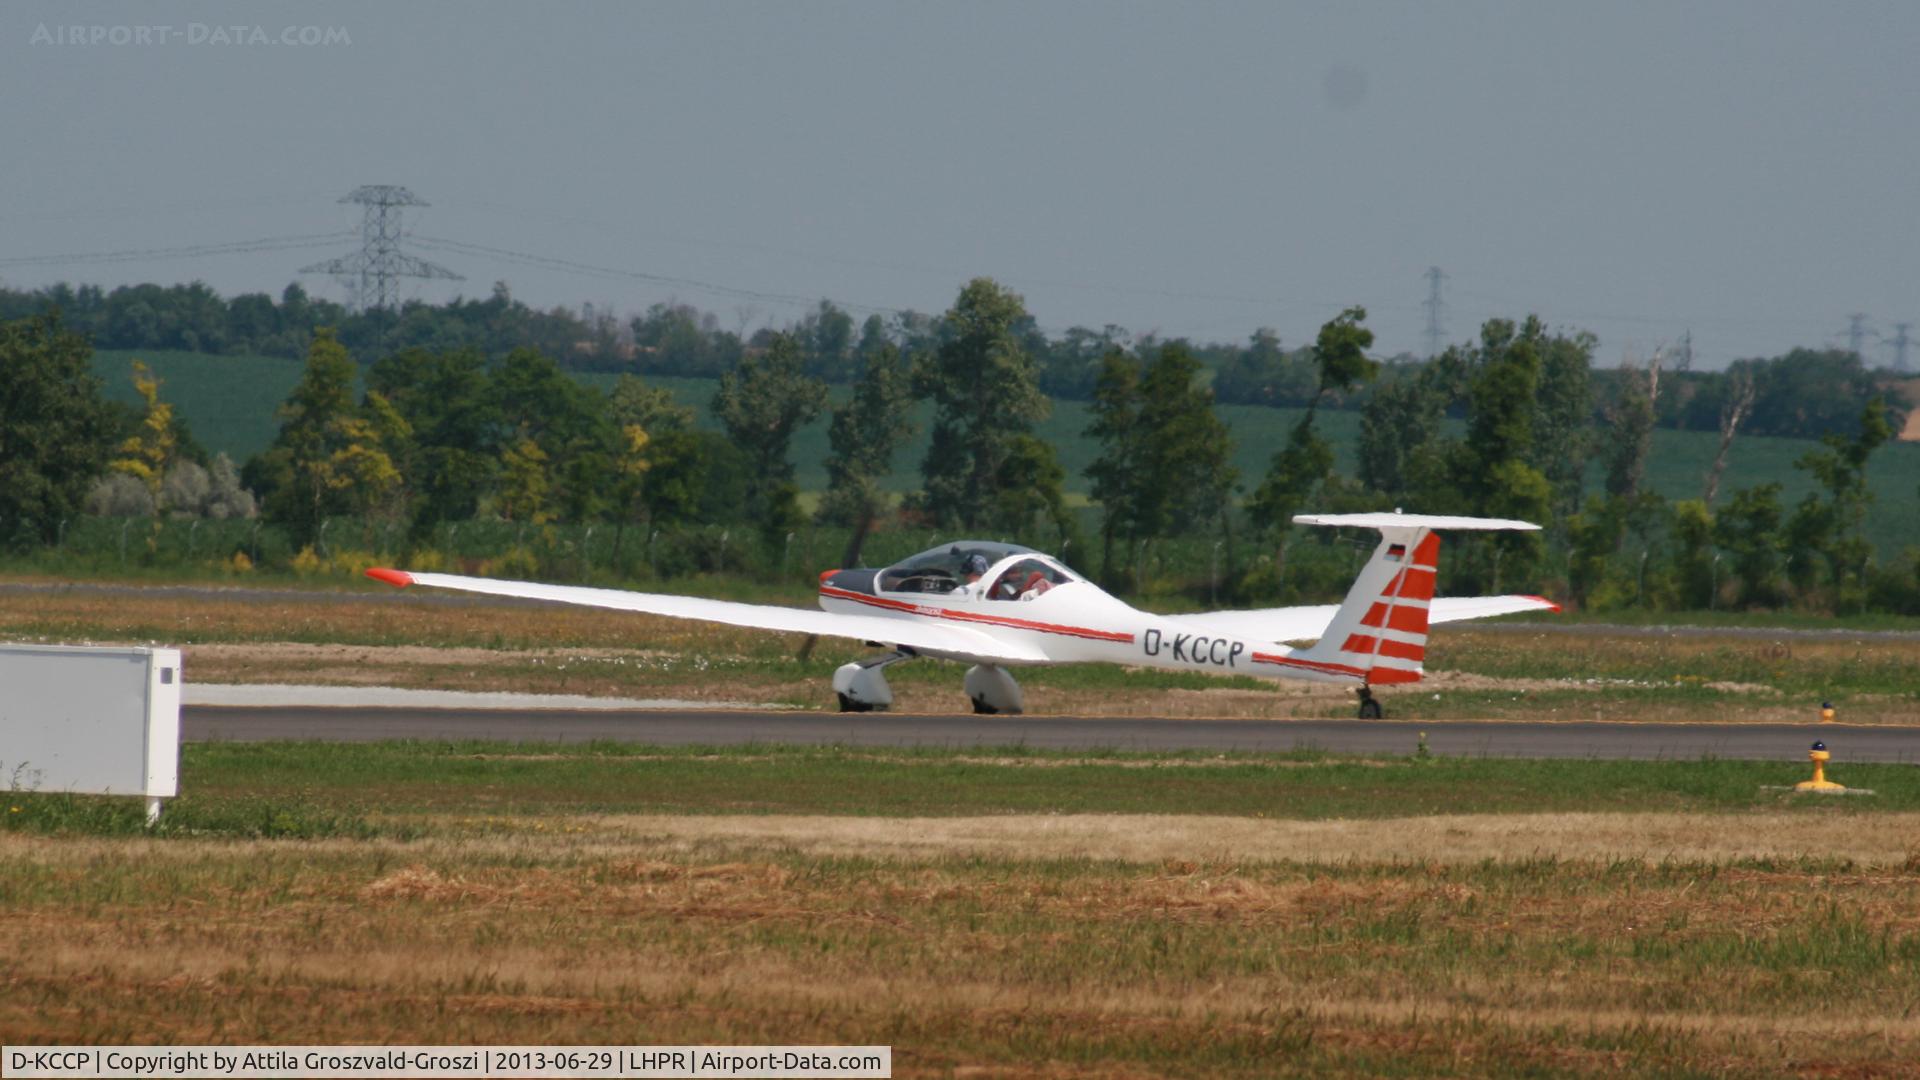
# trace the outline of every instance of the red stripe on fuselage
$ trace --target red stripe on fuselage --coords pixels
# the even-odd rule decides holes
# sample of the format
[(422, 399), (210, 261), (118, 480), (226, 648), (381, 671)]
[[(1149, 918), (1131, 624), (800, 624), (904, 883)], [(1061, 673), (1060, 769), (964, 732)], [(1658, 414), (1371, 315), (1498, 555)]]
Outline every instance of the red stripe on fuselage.
[(1371, 684), (1400, 684), (1418, 682), (1422, 677), (1421, 672), (1396, 668), (1376, 666), (1369, 670), (1349, 665), (1271, 654), (1255, 653), (1251, 655), (1254, 661), (1330, 674), (1350, 676)]
[(1044, 623), (1031, 620), (944, 608), (929, 604), (918, 604), (858, 593), (830, 587), (820, 589), (821, 594), (877, 607), (919, 615), (1014, 628), (1081, 638), (1131, 644), (1136, 639), (1129, 633)]

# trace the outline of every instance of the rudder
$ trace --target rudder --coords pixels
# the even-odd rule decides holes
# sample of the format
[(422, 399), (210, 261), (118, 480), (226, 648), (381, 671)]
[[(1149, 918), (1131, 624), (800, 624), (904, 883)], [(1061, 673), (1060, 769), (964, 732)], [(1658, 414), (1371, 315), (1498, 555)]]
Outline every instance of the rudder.
[(1293, 654), (1298, 658), (1328, 665), (1332, 670), (1356, 675), (1372, 685), (1413, 683), (1422, 677), (1431, 606), (1434, 597), (1440, 537), (1428, 527), (1381, 527), (1381, 541), (1345, 597), (1323, 636), (1313, 646)]

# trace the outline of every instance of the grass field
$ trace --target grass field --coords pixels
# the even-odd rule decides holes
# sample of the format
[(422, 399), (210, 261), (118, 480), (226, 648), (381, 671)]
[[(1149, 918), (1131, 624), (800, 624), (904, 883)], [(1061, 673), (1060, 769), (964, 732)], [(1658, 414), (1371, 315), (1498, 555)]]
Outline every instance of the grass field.
[[(110, 396), (131, 403), (136, 401), (128, 375), (131, 358), (144, 358), (164, 379), (163, 394), (190, 422), (197, 438), (211, 451), (227, 451), (238, 463), (267, 446), (277, 430), (273, 412), (299, 378), (300, 363), (280, 358), (215, 356), (174, 352), (104, 351), (94, 354), (95, 371), (107, 380)], [(1884, 559), (1920, 537), (1920, 442), (1882, 447), (1869, 467), (1869, 481), (1877, 496), (1865, 531)], [(1812, 488), (1809, 479), (1791, 464), (1815, 444), (1807, 440), (1747, 437), (1737, 441), (1722, 483), (1723, 493), (1778, 479), (1789, 506)], [(1718, 446), (1715, 433), (1656, 431), (1647, 477), (1651, 489), (1669, 498), (1698, 498), (1703, 476)], [(1299, 410), (1221, 405), (1219, 412), (1232, 430), (1235, 443), (1234, 466), (1251, 490), (1299, 417)], [(1067, 490), (1081, 496), (1087, 491), (1084, 471), (1099, 450), (1083, 433), (1089, 422), (1085, 403), (1060, 401), (1038, 432), (1055, 446), (1067, 471)], [(791, 453), (803, 491), (819, 491), (826, 487), (827, 420), (824, 416), (796, 433)], [(1319, 415), (1323, 433), (1335, 445), (1340, 471), (1353, 475), (1358, 434), (1358, 413), (1331, 411)], [(897, 456), (887, 487), (893, 491), (914, 491), (930, 438), (924, 406), (918, 434)], [(717, 384), (713, 379), (649, 378), (695, 409), (700, 426), (717, 427), (707, 409)], [(610, 388), (616, 376), (592, 374), (579, 376), (590, 385)], [(1601, 467), (1596, 459), (1591, 485), (1598, 488)]]
[(807, 750), (385, 744), (190, 747), (183, 763), (183, 790), (156, 836), (139, 835), (135, 805), (16, 794), (0, 823), (0, 1022), (10, 1042), (891, 1043), (897, 1076), (1124, 1076), (1907, 1075), (1920, 1052), (1919, 785), (1910, 767), (1860, 767), (1877, 800), (1801, 801), (1759, 790), (1788, 770), (1761, 763), (1514, 763), (1279, 755), (1169, 758), (1004, 751), (873, 753)]
[(93, 370), (104, 382), (108, 398), (136, 407), (141, 403), (131, 381), (131, 362), (142, 359), (162, 380), (161, 399), (175, 404), (177, 414), (187, 421), (196, 439), (211, 453), (227, 452), (238, 465), (267, 447), (278, 432), (277, 409), (299, 381), (303, 363), (280, 357), (234, 356), (158, 350), (98, 350), (92, 355)]

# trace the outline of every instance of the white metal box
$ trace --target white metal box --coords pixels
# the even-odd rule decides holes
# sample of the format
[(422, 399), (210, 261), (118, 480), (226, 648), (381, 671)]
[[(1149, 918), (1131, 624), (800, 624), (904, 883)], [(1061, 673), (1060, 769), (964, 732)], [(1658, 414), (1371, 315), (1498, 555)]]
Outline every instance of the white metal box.
[(146, 796), (150, 815), (157, 813), (157, 799), (177, 795), (182, 672), (180, 650), (172, 648), (0, 645), (0, 789)]

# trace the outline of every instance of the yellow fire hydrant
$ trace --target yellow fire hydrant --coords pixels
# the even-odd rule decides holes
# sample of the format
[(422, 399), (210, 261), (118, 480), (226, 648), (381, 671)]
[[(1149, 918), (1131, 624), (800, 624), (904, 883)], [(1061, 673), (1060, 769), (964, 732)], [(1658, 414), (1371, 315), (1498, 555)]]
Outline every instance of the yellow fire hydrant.
[(1812, 779), (1796, 784), (1795, 791), (1832, 792), (1843, 792), (1847, 790), (1843, 785), (1827, 780), (1824, 773), (1825, 763), (1830, 760), (1830, 754), (1823, 741), (1815, 741), (1809, 753), (1809, 757), (1814, 770)]
[(1830, 723), (1834, 722), (1835, 714), (1834, 706), (1829, 701), (1823, 701), (1821, 705), (1820, 718), (1820, 723)]

